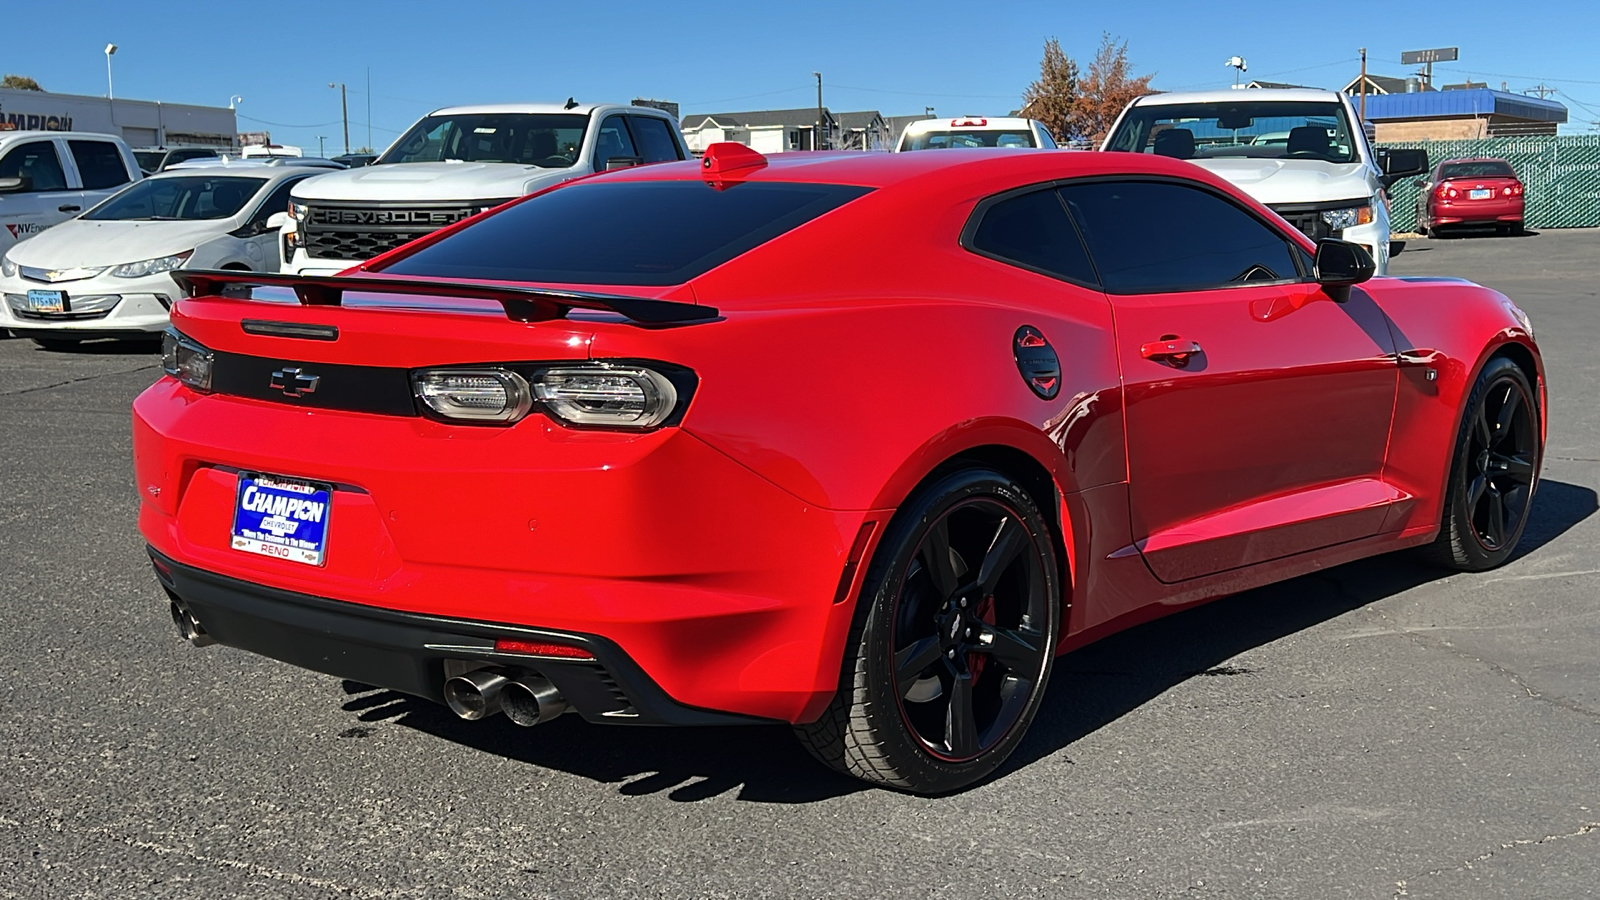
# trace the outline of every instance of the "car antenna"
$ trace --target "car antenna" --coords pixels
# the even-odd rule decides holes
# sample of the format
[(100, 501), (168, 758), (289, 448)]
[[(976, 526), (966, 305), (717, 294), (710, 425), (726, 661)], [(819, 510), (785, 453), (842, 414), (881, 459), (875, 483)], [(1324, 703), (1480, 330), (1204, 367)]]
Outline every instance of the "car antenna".
[(569, 110), (579, 105), (574, 98), (569, 96), (563, 108)]

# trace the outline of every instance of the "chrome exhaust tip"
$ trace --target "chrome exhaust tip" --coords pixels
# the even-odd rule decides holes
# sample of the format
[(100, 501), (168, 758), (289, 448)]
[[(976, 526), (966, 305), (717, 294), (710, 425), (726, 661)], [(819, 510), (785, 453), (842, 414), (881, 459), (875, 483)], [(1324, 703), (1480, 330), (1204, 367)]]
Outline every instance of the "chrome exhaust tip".
[(448, 679), (444, 686), (444, 699), (451, 710), (462, 719), (472, 721), (481, 720), (501, 711), (501, 701), (502, 689), (509, 681), (503, 674), (487, 669), (479, 669)]
[(501, 707), (509, 720), (518, 726), (528, 727), (551, 720), (568, 710), (568, 704), (550, 681), (540, 675), (525, 675), (510, 680), (503, 686), (500, 696)]
[(182, 639), (197, 647), (208, 646), (215, 643), (215, 639), (210, 636), (191, 612), (177, 602), (173, 600), (170, 604), (170, 613), (173, 621)]

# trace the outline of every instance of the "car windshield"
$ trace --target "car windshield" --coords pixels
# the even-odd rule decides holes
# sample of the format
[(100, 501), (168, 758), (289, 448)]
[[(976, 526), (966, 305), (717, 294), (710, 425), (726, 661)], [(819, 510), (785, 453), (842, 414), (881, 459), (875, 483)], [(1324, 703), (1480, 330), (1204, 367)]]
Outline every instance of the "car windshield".
[(187, 175), (147, 179), (134, 184), (88, 212), (82, 218), (89, 220), (210, 220), (230, 218), (238, 213), (263, 186), (265, 179), (238, 176)]
[(1440, 172), (1440, 180), (1497, 177), (1515, 177), (1513, 170), (1506, 162), (1495, 160), (1479, 160), (1442, 164)]
[(930, 132), (908, 136), (903, 150), (998, 147), (1030, 148), (1035, 146), (1032, 136), (1026, 130), (1012, 131), (986, 130), (954, 130), (950, 131)]
[(1359, 153), (1342, 103), (1313, 101), (1301, 102), (1239, 100), (1226, 102), (1140, 105), (1129, 109), (1106, 145), (1108, 150), (1151, 153), (1182, 159), (1240, 158), (1309, 159), (1342, 164), (1359, 161)]
[(166, 155), (165, 151), (133, 151), (137, 163), (142, 170), (148, 172), (155, 172), (161, 165)]
[(568, 168), (577, 161), (589, 117), (585, 114), (499, 114), (430, 115), (417, 123), (378, 159), (379, 164), (453, 161), (509, 163), (550, 168)]

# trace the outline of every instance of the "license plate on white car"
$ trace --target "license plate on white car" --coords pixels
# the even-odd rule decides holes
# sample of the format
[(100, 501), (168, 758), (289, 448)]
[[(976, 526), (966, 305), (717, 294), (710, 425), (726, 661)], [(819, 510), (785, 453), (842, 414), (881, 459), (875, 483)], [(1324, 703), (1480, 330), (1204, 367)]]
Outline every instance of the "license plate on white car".
[(255, 473), (241, 473), (239, 477), (230, 546), (237, 550), (317, 566), (324, 564), (333, 489), (331, 485)]
[(34, 312), (63, 312), (65, 307), (66, 296), (64, 291), (56, 290), (29, 290), (27, 294), (28, 308)]
[(1489, 189), (1474, 189), (1469, 191), (1469, 199), (1477, 200), (1488, 199), (1492, 197), (1494, 192)]

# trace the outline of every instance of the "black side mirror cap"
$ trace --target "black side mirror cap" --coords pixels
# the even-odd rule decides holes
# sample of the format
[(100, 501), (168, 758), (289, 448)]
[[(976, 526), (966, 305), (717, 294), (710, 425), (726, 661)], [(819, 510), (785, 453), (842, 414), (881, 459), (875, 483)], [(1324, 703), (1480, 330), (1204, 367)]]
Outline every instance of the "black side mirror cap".
[(1385, 187), (1391, 187), (1396, 183), (1407, 178), (1428, 173), (1430, 163), (1427, 151), (1422, 149), (1395, 149), (1381, 148), (1376, 151), (1376, 161), (1382, 175), (1381, 179)]
[(1319, 241), (1314, 259), (1314, 278), (1335, 301), (1342, 302), (1348, 299), (1350, 287), (1366, 281), (1376, 274), (1376, 265), (1370, 253), (1362, 245), (1331, 238)]
[(638, 166), (643, 163), (642, 157), (632, 156), (615, 156), (607, 158), (604, 170), (608, 171)]

